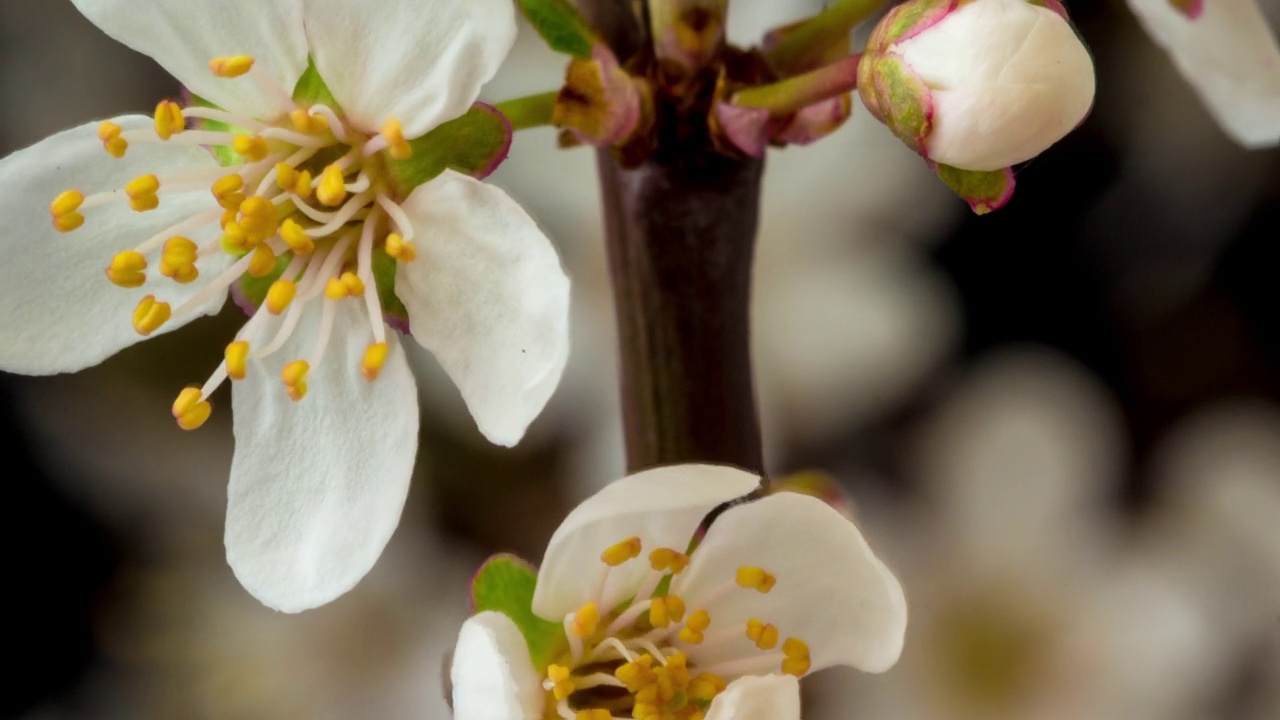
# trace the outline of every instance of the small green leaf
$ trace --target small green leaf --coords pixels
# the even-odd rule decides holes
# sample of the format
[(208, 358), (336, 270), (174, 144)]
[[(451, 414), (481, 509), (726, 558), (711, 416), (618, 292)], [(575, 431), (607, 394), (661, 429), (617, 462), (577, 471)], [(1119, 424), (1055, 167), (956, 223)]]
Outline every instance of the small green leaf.
[(466, 114), (441, 125), (425, 135), (411, 141), (412, 156), (406, 160), (389, 162), (388, 168), (394, 181), (406, 195), (414, 189), (437, 176), (446, 169), (451, 169), (479, 178), (487, 177), (507, 156), (512, 138), (511, 125), (503, 115), (491, 106), (477, 102)]
[(312, 57), (308, 59), (308, 66), (296, 85), (293, 94), (293, 99), (300, 104), (306, 105), (323, 104), (336, 113), (341, 112), (338, 102), (320, 75)]
[(531, 607), (537, 578), (536, 569), (514, 555), (501, 554), (490, 557), (479, 570), (472, 581), (473, 612), (495, 611), (504, 613), (515, 623), (525, 637), (535, 667), (544, 668), (562, 650), (567, 642), (562, 625), (544, 620), (534, 614)]
[(530, 23), (554, 51), (582, 58), (590, 57), (593, 46), (599, 42), (598, 36), (573, 5), (566, 0), (519, 0), (520, 8)]

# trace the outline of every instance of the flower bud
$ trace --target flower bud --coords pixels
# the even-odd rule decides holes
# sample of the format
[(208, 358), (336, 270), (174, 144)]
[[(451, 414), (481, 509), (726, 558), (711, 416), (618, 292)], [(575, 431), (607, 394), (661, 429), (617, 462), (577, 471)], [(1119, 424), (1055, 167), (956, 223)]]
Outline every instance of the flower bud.
[(1033, 158), (1077, 126), (1089, 112), (1096, 89), (1092, 59), (1057, 0), (909, 0), (892, 11), (876, 26), (859, 69), (859, 89), (867, 108), (905, 142), (933, 163), (971, 171), (996, 171)]

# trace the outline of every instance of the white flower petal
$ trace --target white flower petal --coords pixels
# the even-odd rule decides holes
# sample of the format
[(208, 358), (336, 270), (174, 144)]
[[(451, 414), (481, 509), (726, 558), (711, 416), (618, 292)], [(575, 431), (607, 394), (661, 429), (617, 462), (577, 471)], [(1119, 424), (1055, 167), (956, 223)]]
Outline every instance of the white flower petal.
[(501, 612), (482, 612), (467, 620), (462, 626), (454, 652), (451, 672), (454, 720), (538, 720), (543, 717), (544, 695), (541, 685), (541, 677), (534, 667), (524, 637), (513, 621)]
[(318, 70), (349, 118), (366, 131), (379, 129), (391, 117), (399, 120), (407, 137), (419, 137), (443, 122), (463, 114), (477, 98), (481, 86), (493, 76), (513, 44), (516, 33), (514, 6), (509, 0), (385, 0), (374, 6), (349, 0), (305, 0), (306, 30)]
[(611, 570), (601, 610), (612, 606), (635, 592), (640, 581), (652, 571), (646, 554), (659, 546), (684, 551), (705, 514), (722, 503), (747, 494), (759, 485), (759, 476), (725, 466), (686, 464), (652, 469), (634, 474), (612, 483), (574, 509), (561, 524), (550, 541), (539, 572), (532, 610), (543, 618), (557, 621), (592, 599), (603, 565), (599, 556), (606, 548), (634, 536), (641, 538), (643, 549), (641, 557)]
[(195, 94), (231, 111), (262, 118), (274, 116), (283, 108), (277, 97), (248, 76), (230, 79), (218, 78), (209, 71), (209, 61), (219, 57), (245, 55), (255, 57), (256, 66), (290, 95), (307, 66), (307, 47), (302, 25), (302, 0), (146, 0), (72, 0), (81, 12), (115, 40), (151, 57)]
[(1193, 20), (1175, 10), (1167, 0), (1129, 0), (1129, 4), (1155, 42), (1166, 49), (1181, 72), (1196, 90), (1218, 122), (1231, 137), (1246, 147), (1268, 147), (1280, 144), (1280, 46), (1256, 0), (1206, 0), (1202, 15)]
[(449, 171), (415, 190), (402, 206), (415, 227), (419, 259), (399, 265), (395, 290), (408, 310), (412, 337), (433, 353), (456, 384), (483, 434), (493, 442), (508, 446), (516, 444), (554, 391), (567, 360), (569, 283), (552, 245), (524, 210), (501, 190), (455, 172)]
[[(225, 538), (229, 563), (246, 589), (265, 604), (285, 612), (297, 612), (327, 603), (352, 588), (372, 567), (397, 526), (408, 489), (417, 446), (418, 412), (414, 381), (397, 338), (389, 336), (390, 353), (378, 380), (368, 383), (359, 372), (368, 337), (367, 320), (357, 302), (340, 302), (331, 342), (321, 364), (309, 371), (307, 395), (298, 403), (290, 402), (280, 379), (283, 364), (311, 355), (320, 327), (318, 300), (315, 307), (308, 307), (293, 335), (279, 352), (265, 359), (250, 361), (247, 378), (233, 385), (233, 407), (236, 444), (230, 479)], [(273, 321), (261, 337), (272, 337), (279, 321)]]
[(797, 679), (789, 675), (744, 676), (730, 683), (725, 690), (712, 701), (705, 720), (800, 720), (800, 693)]
[[(87, 194), (118, 189), (137, 176), (148, 174), (182, 173), (217, 167), (216, 161), (202, 148), (138, 144), (119, 160), (107, 155), (96, 135), (97, 122), (62, 132), (0, 160), (0, 182), (9, 190), (0, 197), (0, 215), (7, 223), (0, 235), (0, 314), (5, 320), (4, 342), (0, 342), (0, 370), (35, 375), (76, 371), (98, 363), (122, 349), (144, 339), (134, 331), (131, 320), (134, 307), (148, 293), (176, 307), (197, 293), (226, 266), (222, 255), (200, 263), (201, 276), (191, 284), (180, 285), (151, 270), (146, 285), (136, 289), (119, 288), (103, 275), (115, 254), (135, 246), (176, 223), (215, 206), (207, 191), (167, 194), (162, 186), (160, 207), (143, 215), (132, 211), (124, 201), (82, 210), (86, 220), (82, 227), (66, 235), (53, 230), (47, 205), (62, 192), (75, 187)], [(221, 308), (226, 293), (219, 293), (202, 311), (171, 322), (156, 332), (165, 333)], [(131, 115), (114, 121), (126, 129), (152, 125), (150, 119)]]
[[(782, 639), (795, 636), (809, 645), (813, 671), (841, 663), (869, 672), (881, 672), (895, 664), (903, 646), (907, 609), (902, 590), (896, 578), (872, 552), (858, 528), (825, 503), (813, 497), (784, 492), (728, 510), (716, 520), (693, 555), (689, 568), (672, 583), (672, 591), (684, 599), (690, 612), (703, 608), (704, 598), (710, 598), (711, 633), (744, 626), (750, 618), (776, 625)], [(715, 646), (689, 648), (690, 659), (703, 666), (760, 653), (744, 636), (740, 640)], [(720, 590), (733, 581), (739, 567), (760, 567), (777, 577), (777, 584), (767, 595), (734, 586), (724, 595)]]

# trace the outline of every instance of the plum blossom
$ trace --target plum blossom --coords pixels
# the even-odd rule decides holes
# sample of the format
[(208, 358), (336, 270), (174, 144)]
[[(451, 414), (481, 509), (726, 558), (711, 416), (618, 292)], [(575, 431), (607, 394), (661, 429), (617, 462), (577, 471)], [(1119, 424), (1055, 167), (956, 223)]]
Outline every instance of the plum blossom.
[[(417, 448), (418, 407), (414, 381), (399, 338), (387, 326), (403, 329), (434, 355), (459, 388), (480, 430), (494, 443), (514, 445), (554, 391), (567, 357), (568, 283), (553, 246), (533, 221), (506, 193), (478, 181), (504, 156), (509, 129), (500, 115), (472, 104), (515, 40), (514, 8), (505, 0), (384, 2), (373, 7), (336, 0), (278, 0), (193, 3), (159, 0), (142, 9), (129, 0), (75, 0), (80, 12), (117, 40), (155, 59), (189, 89), (188, 100), (159, 102), (152, 117), (130, 115), (67, 130), (0, 161), (0, 175), (12, 189), (0, 202), (9, 226), (0, 237), (0, 277), (8, 288), (0, 302), (9, 324), (0, 362), (3, 371), (42, 375), (81, 370), (150, 335), (167, 332), (219, 310), (230, 296), (251, 314), (207, 382), (181, 391), (171, 410), (181, 428), (196, 429), (210, 416), (209, 395), (230, 378), (237, 442), (228, 492), (226, 539), (228, 561), (243, 585), (268, 606), (292, 613), (323, 604), (352, 588), (375, 562), (399, 521)], [(484, 165), (459, 166), (450, 159), (460, 148), (435, 142), (433, 131), (471, 111), (502, 127), (503, 143)]]
[[(550, 541), (528, 606), (506, 613), (489, 610), (475, 615), (461, 629), (452, 669), (455, 719), (539, 720), (547, 716), (580, 720), (639, 717), (721, 720), (799, 718), (798, 677), (838, 664), (881, 673), (898, 661), (906, 624), (906, 605), (899, 582), (874, 554), (854, 524), (818, 498), (785, 492), (730, 507), (715, 519), (698, 542), (694, 537), (708, 512), (757, 488), (759, 477), (730, 467), (681, 464), (637, 473), (608, 486), (571, 512)], [(525, 629), (535, 623), (550, 630), (550, 652)]]

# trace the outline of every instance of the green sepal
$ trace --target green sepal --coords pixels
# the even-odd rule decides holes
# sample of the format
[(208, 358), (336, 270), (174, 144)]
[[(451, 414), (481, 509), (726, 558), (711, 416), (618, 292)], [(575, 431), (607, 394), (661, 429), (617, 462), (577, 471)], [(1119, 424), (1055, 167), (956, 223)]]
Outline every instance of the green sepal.
[(891, 55), (875, 59), (870, 70), (879, 116), (896, 136), (918, 151), (923, 150), (925, 140), (932, 130), (932, 98), (928, 87), (901, 58)]
[[(245, 159), (237, 153), (228, 145), (215, 145), (208, 148), (223, 167), (227, 167), (244, 163)], [(203, 130), (219, 132), (229, 132), (244, 131), (242, 129), (223, 122), (200, 118), (195, 121), (196, 127)], [(188, 105), (221, 110), (222, 108), (200, 96), (191, 93)]]
[(512, 139), (511, 123), (492, 106), (477, 102), (467, 113), (437, 127), (425, 135), (410, 141), (413, 154), (407, 160), (389, 160), (387, 167), (392, 181), (405, 196), (415, 188), (431, 180), (447, 169), (452, 169), (479, 179), (486, 177), (507, 157)]
[(1011, 199), (1016, 185), (1013, 170), (1009, 168), (993, 171), (972, 171), (939, 164), (934, 168), (940, 179), (958, 195), (967, 202), (976, 214), (981, 215), (1003, 207)]
[(341, 109), (336, 99), (327, 85), (321, 77), (316, 66), (313, 58), (309, 57), (307, 68), (297, 82), (292, 96), (295, 102), (305, 105), (323, 104), (336, 113), (341, 113)]
[(532, 604), (538, 573), (530, 564), (513, 555), (499, 554), (488, 559), (476, 573), (471, 585), (473, 613), (494, 611), (503, 613), (513, 621), (525, 637), (534, 667), (545, 668), (568, 644), (562, 624), (544, 620), (533, 613)]
[(589, 58), (595, 45), (600, 42), (599, 37), (574, 6), (566, 0), (519, 0), (520, 8), (527, 19), (552, 50), (581, 58)]
[(397, 261), (386, 253), (384, 249), (380, 247), (373, 250), (371, 261), (372, 271), (381, 308), (386, 315), (402, 320), (407, 324), (408, 318), (408, 311), (402, 302), (395, 293)]

